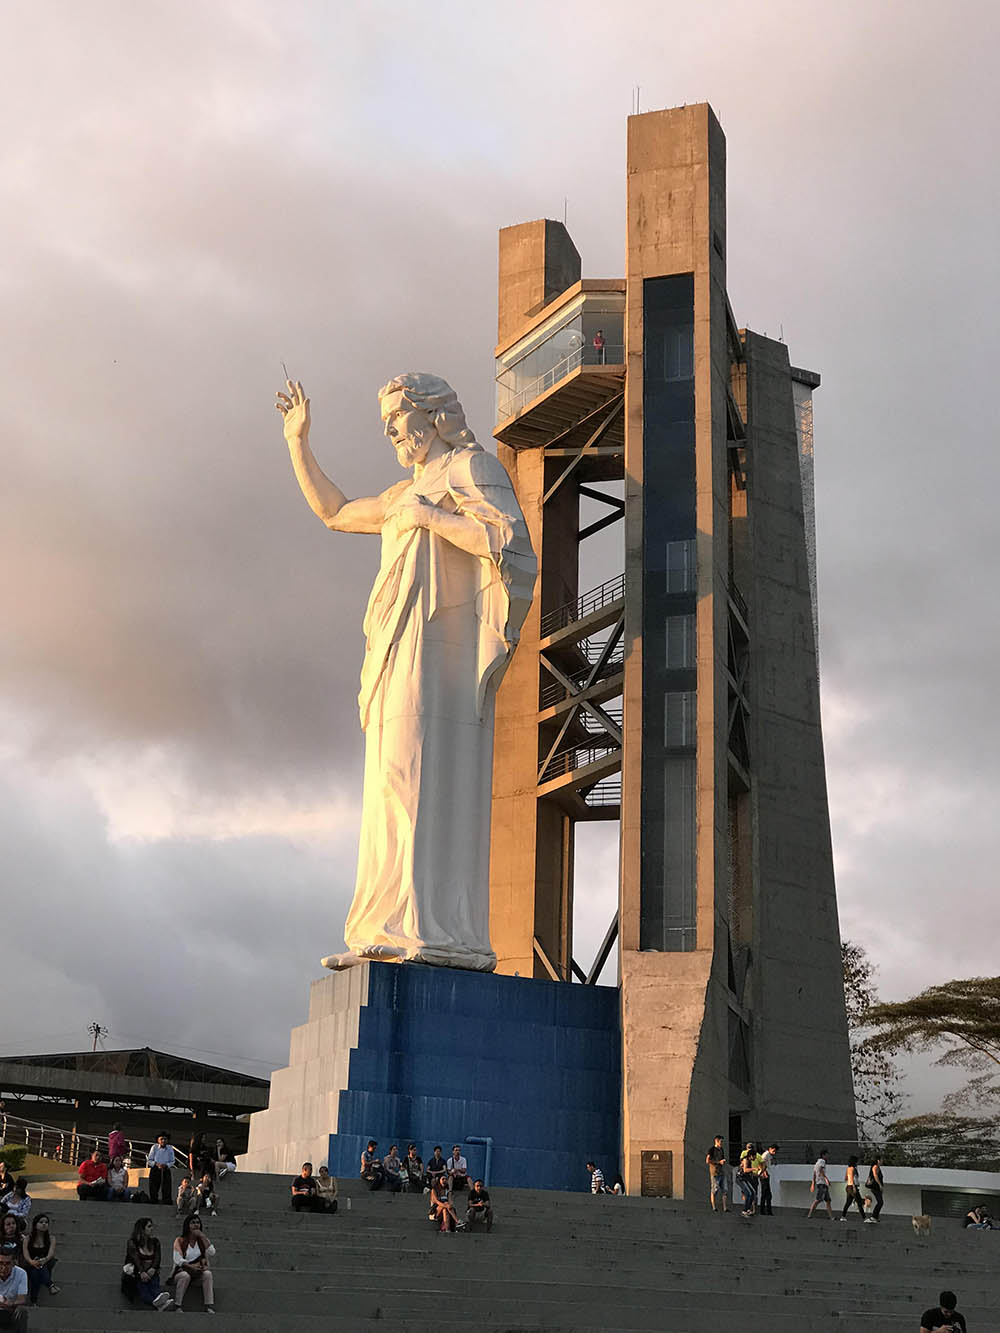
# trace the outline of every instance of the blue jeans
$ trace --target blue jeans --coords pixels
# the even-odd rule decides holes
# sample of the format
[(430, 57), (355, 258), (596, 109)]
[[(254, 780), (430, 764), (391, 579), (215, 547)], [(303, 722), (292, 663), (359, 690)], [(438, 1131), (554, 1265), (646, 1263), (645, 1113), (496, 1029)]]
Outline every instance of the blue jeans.
[(32, 1303), (36, 1302), (42, 1286), (51, 1287), (52, 1278), (49, 1266), (47, 1264), (40, 1268), (29, 1266), (27, 1271), (29, 1294), (29, 1299)]
[(745, 1177), (741, 1176), (738, 1180), (739, 1186), (743, 1197), (744, 1209), (749, 1211), (756, 1203), (757, 1194), (756, 1187), (756, 1183), (752, 1177)]

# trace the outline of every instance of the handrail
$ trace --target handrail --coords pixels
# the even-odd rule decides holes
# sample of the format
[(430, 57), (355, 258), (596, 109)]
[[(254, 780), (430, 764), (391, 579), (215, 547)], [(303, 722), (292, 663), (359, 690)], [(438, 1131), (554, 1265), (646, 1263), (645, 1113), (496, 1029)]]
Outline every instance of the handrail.
[[(0, 1135), (5, 1146), (25, 1146), (30, 1153), (37, 1148), (37, 1156), (50, 1158), (70, 1166), (77, 1166), (97, 1148), (107, 1154), (109, 1143), (108, 1135), (97, 1135), (43, 1123), (4, 1112), (0, 1117)], [(135, 1141), (126, 1139), (128, 1160), (134, 1157), (142, 1159), (152, 1142), (143, 1149), (144, 1140)]]
[(609, 604), (624, 597), (624, 573), (583, 594), (574, 600), (554, 609), (541, 618), (540, 634), (543, 638), (587, 616)]
[(498, 389), (510, 395), (502, 399), (498, 396), (497, 416), (498, 422), (504, 422), (517, 415), (525, 405), (567, 376), (582, 365), (624, 366), (625, 350), (623, 345), (606, 345), (600, 349), (584, 344), (574, 349), (520, 390), (515, 392), (508, 390), (502, 381), (503, 375), (510, 373), (508, 368), (497, 377)]

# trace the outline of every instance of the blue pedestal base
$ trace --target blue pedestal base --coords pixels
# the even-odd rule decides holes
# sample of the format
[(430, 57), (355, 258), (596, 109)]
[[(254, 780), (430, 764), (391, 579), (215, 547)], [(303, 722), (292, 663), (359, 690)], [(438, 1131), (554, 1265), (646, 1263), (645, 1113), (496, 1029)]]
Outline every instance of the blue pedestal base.
[(357, 1045), (350, 1053), (347, 1087), (340, 1091), (336, 1133), (329, 1136), (328, 1168), (333, 1175), (356, 1176), (362, 1149), (372, 1137), (378, 1141), (380, 1157), (396, 1142), (401, 1158), (413, 1141), (425, 1163), (438, 1143), (447, 1157), (454, 1143), (462, 1144), (472, 1177), (485, 1176), (487, 1145), (469, 1143), (470, 1136), (491, 1140), (490, 1184), (501, 1186), (567, 1189), (590, 1188), (584, 1163), (593, 1157), (613, 1179), (619, 1160), (621, 1068), (618, 989), (403, 964), (372, 963), (359, 1017)]

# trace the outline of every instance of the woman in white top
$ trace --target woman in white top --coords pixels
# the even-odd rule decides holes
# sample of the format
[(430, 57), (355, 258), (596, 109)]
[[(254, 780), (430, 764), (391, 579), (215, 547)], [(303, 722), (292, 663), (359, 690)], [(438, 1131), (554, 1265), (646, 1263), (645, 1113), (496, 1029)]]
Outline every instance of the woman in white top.
[(214, 1247), (203, 1233), (201, 1221), (197, 1214), (193, 1214), (184, 1221), (181, 1233), (173, 1242), (173, 1257), (175, 1284), (175, 1301), (178, 1311), (182, 1308), (185, 1293), (192, 1282), (200, 1283), (206, 1312), (214, 1313), (214, 1284), (209, 1262), (216, 1252)]
[(124, 1166), (123, 1157), (115, 1156), (112, 1160), (107, 1176), (108, 1190), (107, 1197), (109, 1201), (128, 1201), (129, 1197), (128, 1182), (128, 1171)]

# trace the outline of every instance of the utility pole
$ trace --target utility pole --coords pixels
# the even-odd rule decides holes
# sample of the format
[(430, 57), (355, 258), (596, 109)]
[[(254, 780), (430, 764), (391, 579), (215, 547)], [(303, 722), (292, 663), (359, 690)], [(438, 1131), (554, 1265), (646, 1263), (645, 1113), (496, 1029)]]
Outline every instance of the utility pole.
[(88, 1025), (87, 1031), (92, 1034), (93, 1040), (92, 1051), (96, 1052), (98, 1039), (102, 1038), (108, 1034), (108, 1028), (95, 1021)]

